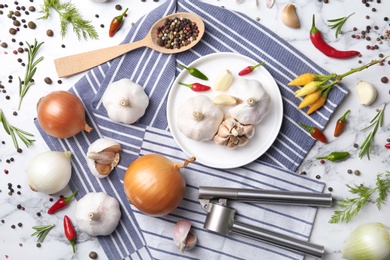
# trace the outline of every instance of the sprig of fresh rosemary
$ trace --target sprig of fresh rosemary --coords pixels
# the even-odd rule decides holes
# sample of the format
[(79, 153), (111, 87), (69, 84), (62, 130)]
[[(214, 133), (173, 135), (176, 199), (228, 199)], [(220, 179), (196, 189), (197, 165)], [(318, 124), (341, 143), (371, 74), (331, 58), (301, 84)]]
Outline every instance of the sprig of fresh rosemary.
[(353, 13), (347, 16), (334, 19), (327, 20), (329, 23), (333, 23), (330, 26), (331, 29), (337, 28), (336, 29), (335, 35), (337, 39), (338, 36), (341, 32), (343, 26), (347, 19), (355, 13)]
[(18, 142), (16, 137), (20, 137), (18, 138), (23, 141), (26, 146), (28, 147), (36, 140), (30, 139), (29, 140), (28, 136), (34, 137), (33, 136), (32, 134), (27, 132), (8, 123), (3, 112), (1, 108), (0, 109), (0, 121), (3, 125), (4, 128), (8, 135), (12, 135), (11, 136), (15, 147), (18, 151), (19, 147)]
[(51, 9), (55, 10), (59, 14), (60, 18), (60, 24), (61, 34), (63, 38), (64, 38), (68, 30), (68, 26), (70, 23), (73, 27), (73, 30), (76, 34), (79, 40), (83, 37), (86, 41), (89, 37), (92, 39), (99, 39), (98, 34), (93, 26), (90, 21), (84, 20), (76, 7), (72, 4), (70, 0), (65, 3), (62, 3), (58, 0), (44, 0), (42, 8), (40, 12), (44, 14), (40, 19), (47, 19), (50, 17), (50, 13)]
[(350, 198), (342, 199), (338, 200), (337, 204), (341, 209), (335, 211), (330, 220), (329, 223), (333, 223), (344, 222), (348, 223), (352, 218), (358, 215), (361, 210), (371, 199), (372, 195), (376, 192), (378, 193), (378, 197), (375, 201), (378, 210), (381, 210), (381, 206), (385, 203), (390, 187), (390, 171), (385, 174), (379, 173), (377, 176), (376, 185), (374, 188), (370, 188), (363, 185), (353, 185), (355, 186), (346, 185), (349, 189), (350, 193), (357, 195), (358, 196), (354, 198)]
[(378, 110), (376, 116), (370, 121), (370, 125), (363, 129), (361, 130), (365, 130), (373, 126), (374, 128), (366, 138), (362, 145), (361, 144), (360, 149), (359, 156), (361, 160), (364, 155), (367, 155), (368, 160), (370, 160), (370, 154), (372, 150), (374, 137), (379, 127), (382, 127), (383, 124), (384, 112), (386, 104), (384, 104), (382, 109)]
[(32, 44), (31, 46), (27, 41), (26, 43), (28, 47), (27, 53), (28, 55), (28, 59), (24, 78), (23, 82), (19, 76), (19, 99), (18, 110), (20, 110), (21, 104), (23, 99), (30, 87), (34, 83), (33, 78), (33, 77), (37, 69), (37, 64), (43, 60), (42, 56), (36, 60), (35, 61), (35, 57), (39, 49), (43, 43), (44, 42), (38, 43), (36, 39), (35, 38), (33, 46)]
[(56, 224), (51, 224), (51, 225), (33, 226), (32, 228), (36, 230), (31, 236), (37, 236), (38, 238), (37, 242), (42, 243), (47, 235), (55, 225)]

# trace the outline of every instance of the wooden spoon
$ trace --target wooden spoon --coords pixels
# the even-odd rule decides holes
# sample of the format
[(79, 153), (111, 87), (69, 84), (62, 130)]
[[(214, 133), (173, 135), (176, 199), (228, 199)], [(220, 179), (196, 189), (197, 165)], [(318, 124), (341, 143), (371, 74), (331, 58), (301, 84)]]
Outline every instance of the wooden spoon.
[[(105, 48), (83, 53), (67, 56), (54, 60), (56, 69), (59, 77), (67, 77), (84, 71), (94, 67), (133, 50), (142, 47), (148, 47), (153, 49), (162, 53), (171, 54), (182, 52), (191, 48), (197, 44), (203, 36), (205, 29), (204, 23), (200, 17), (193, 13), (179, 12), (163, 17), (154, 24), (144, 39), (134, 42)], [(178, 48), (170, 49), (157, 45), (157, 33), (156, 35), (157, 28), (164, 24), (165, 20), (175, 18), (175, 17), (182, 18), (186, 18), (197, 24), (199, 30), (198, 37), (191, 44)]]

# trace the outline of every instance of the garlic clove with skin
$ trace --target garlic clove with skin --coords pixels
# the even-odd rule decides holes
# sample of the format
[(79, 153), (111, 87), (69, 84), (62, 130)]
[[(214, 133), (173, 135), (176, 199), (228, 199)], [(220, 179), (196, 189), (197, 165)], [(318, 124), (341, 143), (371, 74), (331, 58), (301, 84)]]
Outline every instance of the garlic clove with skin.
[(175, 244), (179, 247), (179, 251), (182, 253), (186, 250), (190, 250), (191, 249), (196, 245), (197, 241), (197, 237), (191, 230), (192, 223), (190, 221), (186, 220), (179, 220), (175, 225), (173, 231), (173, 239)]
[(106, 178), (116, 165), (119, 163), (120, 157), (121, 147), (119, 143), (113, 140), (104, 138), (98, 139), (89, 146), (86, 157), (87, 157), (87, 164), (90, 170), (93, 175), (99, 178)]
[(297, 14), (295, 5), (293, 4), (287, 4), (282, 10), (281, 15), (281, 19), (283, 23), (287, 26), (291, 28), (295, 28), (296, 29), (300, 28), (300, 22)]

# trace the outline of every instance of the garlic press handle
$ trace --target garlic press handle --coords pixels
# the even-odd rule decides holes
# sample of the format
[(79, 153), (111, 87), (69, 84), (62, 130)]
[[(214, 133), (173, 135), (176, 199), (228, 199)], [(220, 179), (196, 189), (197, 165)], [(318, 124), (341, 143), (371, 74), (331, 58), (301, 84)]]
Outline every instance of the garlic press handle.
[(217, 200), (221, 199), (234, 200), (239, 200), (249, 202), (253, 202), (277, 204), (286, 204), (306, 206), (331, 207), (333, 202), (331, 193), (305, 192), (282, 191), (270, 190), (248, 189), (231, 188), (200, 186), (199, 189), (199, 200)]

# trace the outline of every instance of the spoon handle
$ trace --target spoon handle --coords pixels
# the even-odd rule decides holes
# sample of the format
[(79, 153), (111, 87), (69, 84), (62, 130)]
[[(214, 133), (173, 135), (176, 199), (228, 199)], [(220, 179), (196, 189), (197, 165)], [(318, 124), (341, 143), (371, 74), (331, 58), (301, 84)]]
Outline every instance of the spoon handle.
[(149, 46), (148, 40), (142, 38), (142, 40), (126, 44), (119, 45), (100, 49), (83, 53), (76, 54), (56, 59), (54, 61), (58, 76), (61, 77), (68, 77), (92, 68), (126, 53), (132, 50), (142, 47)]

